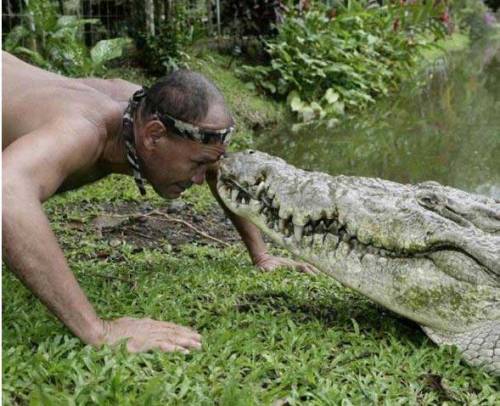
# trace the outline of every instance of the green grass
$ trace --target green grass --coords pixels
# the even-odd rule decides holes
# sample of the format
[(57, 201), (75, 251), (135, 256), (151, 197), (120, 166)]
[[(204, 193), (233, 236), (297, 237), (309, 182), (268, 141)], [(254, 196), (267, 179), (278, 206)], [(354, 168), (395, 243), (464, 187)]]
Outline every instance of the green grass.
[[(62, 405), (83, 404), (116, 405), (231, 405), (326, 404), (449, 404), (492, 405), (498, 401), (499, 382), (480, 369), (466, 366), (452, 347), (439, 348), (431, 343), (416, 325), (388, 312), (326, 277), (301, 275), (287, 269), (265, 274), (253, 268), (241, 244), (224, 249), (198, 244), (184, 245), (179, 252), (164, 252), (158, 249), (138, 250), (127, 242), (111, 249), (106, 239), (98, 237), (88, 223), (110, 203), (138, 201), (156, 208), (166, 204), (150, 190), (146, 198), (139, 197), (131, 178), (113, 176), (95, 184), (51, 199), (45, 207), (72, 269), (100, 315), (106, 318), (122, 316), (150, 317), (190, 326), (203, 334), (203, 349), (188, 355), (159, 353), (127, 354), (122, 347), (96, 350), (84, 345), (53, 317), (10, 272), (3, 272), (3, 404)], [(204, 66), (217, 77), (232, 106), (249, 106), (237, 113), (250, 137), (252, 116), (246, 113), (257, 111), (270, 122), (281, 114), (264, 100), (260, 106), (255, 95), (244, 93), (239, 82), (217, 61)], [(199, 212), (205, 213), (212, 203), (206, 187), (191, 190), (185, 199)], [(82, 230), (71, 226), (76, 220), (88, 225)], [(95, 254), (100, 251), (112, 251), (106, 258)]]
[[(46, 206), (56, 233), (81, 284), (102, 317), (111, 318), (123, 315), (146, 316), (191, 326), (204, 335), (203, 349), (190, 355), (155, 353), (129, 355), (122, 349), (92, 349), (75, 338), (8, 272), (3, 272), (3, 386), (4, 404), (204, 404), (240, 405), (269, 404), (286, 398), (290, 404), (339, 404), (343, 400), (348, 404), (430, 404), (446, 401), (450, 404), (495, 404), (500, 384), (481, 370), (464, 365), (451, 348), (438, 348), (429, 341), (416, 325), (385, 311), (364, 298), (321, 276), (312, 277), (285, 270), (267, 274), (254, 270), (241, 244), (226, 249), (186, 244), (179, 253), (166, 253), (156, 249), (135, 250), (133, 246), (123, 242), (108, 258), (98, 258), (95, 253), (109, 248), (107, 241), (96, 236), (91, 226), (81, 231), (70, 226), (75, 219), (89, 221), (92, 216), (103, 211), (103, 205), (122, 199), (133, 199), (133, 180), (116, 177), (50, 200)], [(191, 201), (207, 197), (202, 193), (192, 192)], [(154, 198), (149, 202), (154, 206), (162, 205), (161, 199)]]

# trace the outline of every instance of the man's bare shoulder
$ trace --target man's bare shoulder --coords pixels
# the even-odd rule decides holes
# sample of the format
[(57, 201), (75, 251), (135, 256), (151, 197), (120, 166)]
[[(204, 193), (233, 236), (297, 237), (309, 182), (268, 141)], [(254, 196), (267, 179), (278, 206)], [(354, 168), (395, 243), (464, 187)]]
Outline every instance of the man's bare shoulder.
[(3, 147), (25, 135), (48, 125), (52, 126), (68, 121), (70, 117), (78, 117), (98, 127), (100, 133), (112, 136), (119, 130), (123, 111), (125, 106), (107, 95), (83, 85), (65, 81), (49, 83), (38, 83), (36, 87), (4, 97), (3, 104), (3, 128), (4, 134)]
[(89, 87), (95, 90), (104, 94), (114, 100), (118, 102), (126, 102), (136, 90), (138, 90), (141, 86), (125, 80), (117, 78), (110, 79), (88, 78), (84, 78), (80, 79), (74, 79), (79, 83)]

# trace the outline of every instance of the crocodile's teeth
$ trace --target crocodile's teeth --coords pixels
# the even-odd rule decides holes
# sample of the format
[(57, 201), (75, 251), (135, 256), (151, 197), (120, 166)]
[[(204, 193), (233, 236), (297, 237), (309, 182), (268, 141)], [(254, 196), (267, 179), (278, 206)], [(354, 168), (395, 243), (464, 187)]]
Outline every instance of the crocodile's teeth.
[(226, 193), (226, 187), (223, 183), (219, 181), (217, 184), (217, 189), (218, 189), (220, 193), (225, 195)]
[(303, 240), (303, 246), (306, 247), (311, 247), (313, 243), (313, 237), (310, 235), (306, 235), (305, 237), (304, 235), (302, 242)]
[(323, 236), (324, 235), (315, 233), (313, 236), (313, 244), (318, 247), (321, 247), (323, 244)]
[(305, 234), (309, 235), (310, 234), (312, 233), (314, 229), (312, 224), (310, 223), (306, 225), (304, 229)]
[(260, 197), (261, 192), (262, 193), (266, 186), (265, 182), (263, 182), (259, 184), (256, 191), (256, 196), (259, 197)]
[(285, 219), (281, 218), (279, 220), (279, 228), (280, 230), (284, 230), (285, 228)]
[(343, 242), (341, 242), (338, 247), (337, 251), (336, 251), (341, 258), (343, 257), (347, 257), (350, 251), (349, 245), (347, 243)]
[(339, 224), (334, 221), (328, 225), (328, 232), (335, 234), (338, 234), (339, 228)]
[(303, 234), (304, 226), (299, 225), (295, 225), (294, 228), (294, 236), (297, 242), (300, 242)]
[(315, 229), (315, 233), (323, 234), (325, 232), (324, 221), (320, 220), (318, 223), (317, 227)]
[(238, 189), (234, 188), (231, 192), (231, 200), (236, 201), (237, 198), (239, 193)]
[(331, 249), (336, 249), (337, 246), (339, 242), (339, 240), (338, 236), (328, 233), (325, 237), (323, 242), (326, 246), (327, 247)]
[(254, 199), (250, 199), (250, 200), (249, 204), (252, 210), (260, 211), (260, 202)]

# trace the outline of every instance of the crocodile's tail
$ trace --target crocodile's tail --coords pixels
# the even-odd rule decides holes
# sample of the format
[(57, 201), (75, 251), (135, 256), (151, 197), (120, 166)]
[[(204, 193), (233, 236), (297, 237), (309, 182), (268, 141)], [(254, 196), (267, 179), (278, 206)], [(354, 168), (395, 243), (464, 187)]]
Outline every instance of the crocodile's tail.
[(486, 370), (494, 375), (500, 376), (500, 321), (489, 321), (483, 322), (464, 332), (458, 333), (451, 333), (434, 330), (428, 327), (421, 326), (426, 334), (438, 345), (445, 344), (457, 346), (466, 362), (475, 366), (481, 366)]

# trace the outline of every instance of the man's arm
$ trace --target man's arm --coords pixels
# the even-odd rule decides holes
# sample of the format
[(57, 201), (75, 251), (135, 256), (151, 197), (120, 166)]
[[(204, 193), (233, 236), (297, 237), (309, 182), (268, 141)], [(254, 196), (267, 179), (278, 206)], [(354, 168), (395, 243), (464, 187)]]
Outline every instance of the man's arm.
[(186, 351), (188, 347), (200, 347), (200, 338), (198, 334), (184, 327), (148, 319), (123, 318), (111, 321), (105, 321), (99, 318), (72, 273), (42, 208), (42, 202), (53, 194), (68, 175), (92, 165), (100, 153), (101, 144), (99, 130), (94, 125), (75, 119), (70, 123), (59, 122), (26, 135), (11, 144), (3, 153), (3, 255), (10, 269), (71, 331), (85, 342), (92, 345), (113, 344), (119, 340), (129, 338), (127, 345), (130, 351), (143, 351), (156, 348), (166, 351), (178, 350)]
[(302, 272), (313, 274), (319, 273), (316, 269), (309, 264), (292, 260), (292, 259), (277, 257), (269, 254), (261, 233), (257, 226), (232, 212), (228, 209), (218, 194), (216, 186), (217, 180), (217, 168), (214, 166), (207, 171), (206, 178), (212, 193), (231, 221), (234, 225), (241, 237), (249, 252), (249, 254), (254, 265), (263, 270), (269, 271), (282, 266), (292, 267), (296, 268)]
[[(86, 343), (95, 344), (103, 342), (104, 330), (103, 323), (97, 316), (69, 269), (67, 263), (42, 209), (42, 202), (54, 193), (62, 181), (62, 173), (66, 171), (56, 163), (62, 164), (64, 160), (53, 160), (54, 156), (65, 152), (51, 142), (52, 135), (45, 133), (55, 129), (47, 128), (26, 135), (9, 146), (3, 153), (3, 220), (3, 253), (9, 267), (38, 298), (76, 335)], [(95, 142), (90, 133), (87, 148), (95, 149), (91, 144)], [(78, 160), (74, 164), (76, 168), (81, 164)]]

